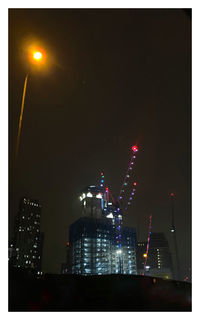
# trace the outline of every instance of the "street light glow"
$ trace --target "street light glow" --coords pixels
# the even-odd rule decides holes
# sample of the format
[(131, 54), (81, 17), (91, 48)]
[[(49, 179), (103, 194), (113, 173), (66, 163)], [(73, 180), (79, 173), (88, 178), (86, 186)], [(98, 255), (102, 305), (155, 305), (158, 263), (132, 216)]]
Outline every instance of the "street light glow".
[(36, 52), (34, 52), (33, 57), (35, 60), (41, 60), (42, 58), (42, 53), (38, 51)]

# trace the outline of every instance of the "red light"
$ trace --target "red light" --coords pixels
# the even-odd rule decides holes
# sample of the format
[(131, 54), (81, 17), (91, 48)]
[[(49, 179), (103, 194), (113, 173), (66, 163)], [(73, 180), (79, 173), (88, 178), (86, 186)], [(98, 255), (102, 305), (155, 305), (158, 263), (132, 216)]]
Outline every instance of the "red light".
[(106, 192), (110, 191), (109, 190), (107, 186), (106, 188)]
[(101, 171), (101, 175), (104, 175), (103, 171), (102, 173)]
[(132, 184), (135, 186), (138, 184), (135, 182)]
[(174, 193), (170, 193), (170, 196), (174, 197)]
[(138, 149), (136, 145), (135, 145), (133, 146), (132, 147), (132, 151), (134, 152), (138, 151)]

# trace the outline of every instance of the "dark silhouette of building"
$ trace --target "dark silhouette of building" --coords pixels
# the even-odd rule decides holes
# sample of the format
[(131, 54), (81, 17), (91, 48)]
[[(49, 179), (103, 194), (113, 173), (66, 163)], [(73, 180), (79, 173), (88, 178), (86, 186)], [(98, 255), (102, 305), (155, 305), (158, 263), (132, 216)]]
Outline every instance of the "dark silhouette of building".
[(142, 275), (144, 271), (144, 264), (145, 258), (144, 256), (146, 252), (147, 246), (147, 242), (141, 242), (141, 241), (137, 243), (137, 273), (138, 275)]
[(44, 237), (44, 234), (40, 232), (41, 204), (36, 200), (32, 200), (24, 197), (20, 202), (19, 209), (16, 219), (15, 224), (14, 231), (14, 235), (10, 245), (10, 252), (12, 247), (12, 252), (10, 256), (10, 262), (14, 267), (30, 269), (38, 273), (38, 275), (41, 271), (42, 253)]
[(144, 263), (146, 252), (147, 242), (138, 242), (137, 249), (137, 262), (138, 274), (143, 274), (144, 271), (146, 275), (148, 275), (156, 277), (160, 277), (168, 279), (173, 279), (173, 274), (171, 254), (169, 250), (169, 245), (164, 233), (152, 232), (150, 240), (148, 256), (147, 260), (146, 269), (144, 270)]
[(71, 262), (72, 261), (71, 256), (70, 244), (68, 240), (67, 242), (66, 245), (66, 262), (61, 264), (61, 274), (71, 274), (72, 269)]

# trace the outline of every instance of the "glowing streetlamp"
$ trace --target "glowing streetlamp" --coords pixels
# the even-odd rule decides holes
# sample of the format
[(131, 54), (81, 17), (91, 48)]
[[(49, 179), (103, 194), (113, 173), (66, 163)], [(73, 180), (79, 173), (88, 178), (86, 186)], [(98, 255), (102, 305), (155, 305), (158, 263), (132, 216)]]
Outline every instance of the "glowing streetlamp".
[(39, 51), (37, 51), (33, 53), (33, 59), (37, 60), (41, 60), (42, 58), (42, 53)]
[[(28, 77), (28, 73), (27, 73), (25, 78), (23, 91), (21, 107), (19, 122), (17, 138), (16, 150), (15, 159), (17, 159), (19, 148), (21, 132), (22, 122), (23, 115), (24, 105), (25, 100), (26, 92)], [(43, 60), (44, 56), (44, 55), (41, 51), (32, 49), (29, 53), (29, 57), (31, 62), (39, 63)]]

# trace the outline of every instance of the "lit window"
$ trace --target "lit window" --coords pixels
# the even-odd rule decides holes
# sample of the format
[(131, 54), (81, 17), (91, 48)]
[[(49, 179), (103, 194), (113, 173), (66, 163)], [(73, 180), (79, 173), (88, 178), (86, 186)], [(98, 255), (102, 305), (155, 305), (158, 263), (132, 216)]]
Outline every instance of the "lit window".
[(92, 193), (88, 192), (87, 195), (87, 197), (92, 198), (93, 197)]
[(101, 199), (102, 199), (102, 193), (101, 195), (100, 193), (96, 195), (96, 198)]

